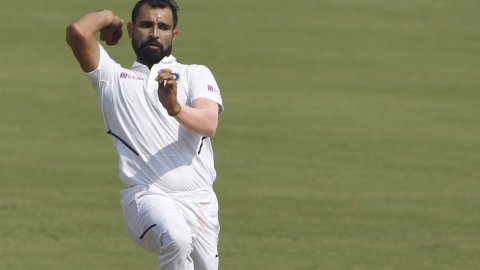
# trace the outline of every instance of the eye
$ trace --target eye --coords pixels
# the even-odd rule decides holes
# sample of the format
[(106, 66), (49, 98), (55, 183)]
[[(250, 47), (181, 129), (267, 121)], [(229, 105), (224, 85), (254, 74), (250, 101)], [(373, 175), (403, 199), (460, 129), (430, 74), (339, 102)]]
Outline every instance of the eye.
[(139, 27), (142, 28), (151, 28), (153, 26), (153, 22), (147, 21), (143, 21), (139, 22)]
[(163, 23), (161, 23), (158, 25), (159, 29), (164, 30), (169, 30), (171, 28), (170, 25)]

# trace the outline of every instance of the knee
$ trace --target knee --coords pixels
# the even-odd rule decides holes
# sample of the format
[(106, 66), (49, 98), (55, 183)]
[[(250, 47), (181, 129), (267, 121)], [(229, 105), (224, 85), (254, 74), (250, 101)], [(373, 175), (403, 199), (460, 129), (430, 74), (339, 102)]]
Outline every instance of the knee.
[(167, 270), (178, 269), (193, 269), (191, 254), (193, 250), (193, 243), (192, 234), (183, 230), (177, 230), (171, 230), (165, 231), (161, 234), (160, 241), (161, 245), (159, 259), (159, 269)]
[(163, 250), (167, 249), (182, 256), (184, 255), (188, 256), (193, 250), (193, 237), (190, 231), (178, 230), (174, 230), (167, 231), (162, 234), (160, 239), (161, 245)]

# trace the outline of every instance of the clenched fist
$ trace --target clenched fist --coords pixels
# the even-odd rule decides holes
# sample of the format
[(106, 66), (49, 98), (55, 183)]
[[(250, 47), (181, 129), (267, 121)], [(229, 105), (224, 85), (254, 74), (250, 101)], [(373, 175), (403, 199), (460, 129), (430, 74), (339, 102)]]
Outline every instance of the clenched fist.
[(122, 29), (123, 21), (120, 17), (116, 16), (114, 16), (111, 24), (108, 26), (100, 30), (100, 40), (105, 41), (108, 46), (116, 45), (122, 37), (123, 33)]
[(160, 70), (156, 79), (159, 83), (158, 92), (158, 96), (161, 103), (167, 111), (170, 116), (175, 116), (179, 114), (181, 110), (181, 107), (177, 100), (177, 84), (171, 69), (166, 69)]

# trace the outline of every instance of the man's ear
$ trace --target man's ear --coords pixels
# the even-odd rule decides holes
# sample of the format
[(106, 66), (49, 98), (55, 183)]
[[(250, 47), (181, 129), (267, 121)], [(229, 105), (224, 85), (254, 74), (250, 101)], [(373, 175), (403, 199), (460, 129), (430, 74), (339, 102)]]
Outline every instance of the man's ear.
[(128, 22), (127, 27), (128, 35), (131, 40), (133, 33), (133, 26), (132, 22)]
[(179, 31), (176, 27), (173, 31), (173, 36), (172, 41), (173, 43), (176, 39), (179, 33)]

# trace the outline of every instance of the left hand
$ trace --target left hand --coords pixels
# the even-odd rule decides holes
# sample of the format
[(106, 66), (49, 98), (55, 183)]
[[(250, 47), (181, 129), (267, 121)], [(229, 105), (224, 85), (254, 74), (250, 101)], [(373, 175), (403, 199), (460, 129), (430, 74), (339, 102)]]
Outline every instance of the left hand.
[(171, 69), (166, 69), (160, 70), (156, 79), (159, 83), (158, 92), (158, 96), (161, 103), (167, 111), (169, 115), (174, 116), (178, 115), (181, 111), (181, 107), (177, 100), (177, 84)]

